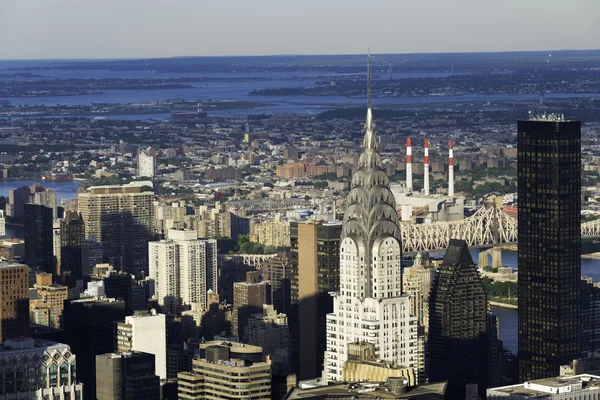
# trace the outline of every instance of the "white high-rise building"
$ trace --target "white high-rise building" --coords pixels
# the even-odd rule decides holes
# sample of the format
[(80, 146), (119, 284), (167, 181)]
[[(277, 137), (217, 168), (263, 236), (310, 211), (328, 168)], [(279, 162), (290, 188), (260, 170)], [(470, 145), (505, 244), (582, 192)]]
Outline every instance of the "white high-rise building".
[(216, 240), (199, 240), (196, 231), (169, 230), (169, 239), (149, 243), (149, 276), (154, 282), (154, 296), (166, 313), (175, 313), (183, 308), (190, 308), (192, 304), (196, 302), (196, 306), (204, 310), (207, 306), (207, 293), (210, 288), (214, 294), (218, 291), (217, 279), (217, 247)]
[(139, 351), (155, 355), (155, 374), (159, 376), (162, 380), (167, 378), (166, 323), (166, 316), (163, 314), (158, 314), (153, 310), (149, 314), (137, 313), (132, 316), (127, 316), (124, 322), (117, 322), (117, 351), (122, 352)]
[(149, 148), (146, 150), (140, 150), (138, 156), (138, 177), (154, 177), (156, 174), (156, 152), (153, 148)]
[(370, 78), (370, 60), (369, 56), (368, 108), (363, 145), (364, 150), (360, 157), (358, 169), (353, 175), (350, 193), (347, 198), (340, 247), (340, 292), (333, 293), (334, 311), (327, 315), (327, 349), (325, 353), (325, 366), (322, 379), (327, 382), (343, 380), (344, 365), (348, 358), (348, 344), (358, 342), (374, 343), (377, 359), (396, 365), (414, 369), (416, 374), (418, 365), (417, 348), (417, 319), (410, 314), (410, 297), (402, 294), (401, 260), (402, 256), (401, 237), (394, 197), (389, 188), (389, 181), (382, 167), (372, 117)]
[(5, 226), (5, 219), (4, 210), (0, 210), (0, 237), (4, 236), (6, 235)]

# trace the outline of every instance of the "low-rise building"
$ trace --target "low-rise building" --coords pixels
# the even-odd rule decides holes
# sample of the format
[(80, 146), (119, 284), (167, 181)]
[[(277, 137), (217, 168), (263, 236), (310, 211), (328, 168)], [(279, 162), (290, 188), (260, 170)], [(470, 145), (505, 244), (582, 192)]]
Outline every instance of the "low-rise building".
[(231, 357), (229, 346), (212, 346), (206, 348), (206, 358), (193, 359), (193, 371), (178, 373), (178, 398), (194, 400), (207, 399), (239, 398), (266, 399), (271, 399), (271, 363), (268, 356), (264, 362), (252, 362), (247, 360)]
[(600, 398), (600, 376), (584, 374), (568, 377), (545, 378), (531, 381), (527, 381), (521, 384), (492, 388), (487, 389), (486, 396), (488, 400), (504, 399), (515, 400), (535, 399), (540, 400), (550, 399), (573, 400), (583, 400)]

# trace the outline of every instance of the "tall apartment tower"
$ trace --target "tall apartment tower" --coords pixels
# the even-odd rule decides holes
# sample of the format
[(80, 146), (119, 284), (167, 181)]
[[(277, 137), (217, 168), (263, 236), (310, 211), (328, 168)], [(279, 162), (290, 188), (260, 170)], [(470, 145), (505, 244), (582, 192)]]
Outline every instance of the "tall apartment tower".
[(156, 151), (151, 147), (145, 150), (140, 150), (138, 156), (138, 177), (154, 177), (156, 174)]
[(487, 296), (477, 268), (473, 261), (465, 241), (451, 239), (438, 274), (430, 299), (429, 328), (428, 344), (429, 348), (429, 382), (448, 380), (447, 399), (465, 399), (465, 388), (467, 384), (477, 384), (480, 393), (485, 393), (487, 378), (487, 350), (488, 346), (487, 335)]
[(53, 244), (53, 214), (52, 209), (42, 205), (30, 204), (24, 204), (24, 228), (25, 250), (24, 262), (31, 268), (43, 272), (55, 274), (55, 262)]
[(260, 282), (256, 271), (246, 272), (247, 278), (245, 282), (235, 282), (233, 288), (233, 311), (232, 332), (234, 336), (239, 336), (240, 340), (243, 340), (245, 336), (245, 330), (248, 319), (252, 314), (262, 313), (263, 305), (269, 303), (270, 288), (268, 282)]
[(383, 168), (376, 138), (372, 112), (371, 97), (370, 56), (369, 56), (367, 117), (364, 129), (363, 151), (359, 159), (358, 168), (352, 177), (351, 190), (347, 198), (341, 237), (339, 262), (340, 278), (339, 291), (332, 294), (334, 302), (334, 311), (327, 315), (327, 348), (322, 378), (326, 381), (341, 381), (345, 364), (348, 359), (348, 343), (365, 342), (374, 344), (379, 359), (407, 368), (413, 368), (416, 374), (418, 365), (417, 354), (417, 329), (416, 318), (410, 315), (410, 297), (402, 294), (401, 262), (402, 258), (401, 233), (399, 228), (394, 196), (389, 188), (389, 181)]
[(326, 346), (326, 316), (333, 311), (333, 299), (328, 293), (339, 290), (340, 280), (340, 237), (343, 225), (339, 222), (325, 223), (321, 221), (309, 221), (305, 223), (291, 222), (291, 240), (292, 244), (291, 255), (292, 260), (291, 283), (291, 301), (290, 320), (291, 360), (298, 363), (292, 366), (297, 373), (300, 380), (317, 378), (321, 374)]
[(29, 322), (30, 318), (28, 285), (29, 287), (29, 269), (27, 265), (0, 261), (0, 343), (10, 339), (16, 339), (29, 336)]
[(208, 308), (207, 294), (209, 289), (214, 293), (218, 291), (217, 272), (217, 243), (215, 239), (205, 240), (199, 240), (196, 231), (169, 230), (169, 239), (149, 243), (149, 277), (154, 281), (154, 295), (158, 302), (162, 306), (165, 313), (174, 314), (195, 304), (202, 309)]
[(160, 379), (155, 373), (155, 368), (154, 355), (142, 352), (133, 351), (125, 353), (109, 353), (96, 356), (96, 400), (160, 400)]
[(85, 230), (83, 221), (80, 214), (75, 211), (66, 211), (64, 220), (61, 223), (60, 244), (61, 242), (60, 251), (60, 275), (68, 273), (73, 280), (81, 280), (83, 277), (82, 266), (83, 262), (82, 257), (82, 244), (85, 239)]
[(154, 222), (153, 192), (142, 192), (140, 187), (128, 186), (99, 186), (90, 188), (86, 191), (78, 193), (78, 204), (85, 227), (86, 238), (96, 240), (102, 244), (103, 254), (103, 261), (112, 265), (117, 269), (124, 270), (138, 276), (147, 275), (148, 269), (148, 242), (152, 241), (155, 237), (153, 228)]
[(524, 121), (518, 121), (518, 263), (519, 267), (518, 288), (518, 324), (519, 378), (521, 382), (558, 376), (560, 366), (580, 357), (580, 337), (581, 215), (581, 125), (579, 121), (565, 121), (562, 116), (544, 115)]

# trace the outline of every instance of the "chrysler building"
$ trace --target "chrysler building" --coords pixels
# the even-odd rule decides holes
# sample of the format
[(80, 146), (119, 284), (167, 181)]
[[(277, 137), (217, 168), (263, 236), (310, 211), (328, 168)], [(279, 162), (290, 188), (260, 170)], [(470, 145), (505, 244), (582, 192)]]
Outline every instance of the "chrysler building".
[(368, 68), (368, 104), (363, 149), (357, 170), (352, 177), (351, 190), (347, 198), (340, 245), (340, 281), (339, 292), (332, 293), (334, 304), (334, 312), (327, 315), (327, 348), (324, 361), (323, 382), (344, 381), (344, 365), (348, 358), (348, 343), (366, 342), (374, 344), (376, 360), (392, 365), (417, 369), (417, 319), (410, 315), (410, 296), (402, 294), (402, 277), (401, 264), (402, 258), (401, 233), (399, 228), (394, 196), (389, 188), (389, 180), (381, 166), (382, 162), (378, 149), (372, 111), (370, 54)]

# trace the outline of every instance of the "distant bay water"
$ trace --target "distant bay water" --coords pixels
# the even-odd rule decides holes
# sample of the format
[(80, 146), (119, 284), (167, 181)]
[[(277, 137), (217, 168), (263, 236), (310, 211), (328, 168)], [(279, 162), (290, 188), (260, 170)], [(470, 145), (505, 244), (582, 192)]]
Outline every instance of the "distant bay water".
[[(248, 109), (238, 109), (212, 112), (209, 108), (205, 111), (217, 116), (242, 115), (273, 112), (303, 114), (316, 114), (329, 109), (343, 107), (363, 107), (366, 99), (360, 97), (330, 96), (249, 96), (251, 90), (279, 88), (310, 87), (323, 80), (334, 80), (342, 78), (346, 74), (294, 72), (237, 72), (215, 73), (159, 73), (152, 71), (70, 70), (53, 69), (41, 70), (5, 70), (9, 68), (22, 68), (49, 65), (48, 61), (28, 61), (24, 62), (0, 61), (0, 73), (32, 72), (43, 77), (33, 79), (160, 79), (188, 77), (219, 78), (219, 81), (194, 82), (191, 89), (131, 90), (106, 90), (96, 94), (87, 94), (68, 96), (17, 97), (0, 99), (9, 101), (16, 106), (66, 105), (71, 106), (103, 103), (116, 104), (147, 104), (153, 101), (162, 101), (172, 99), (182, 99), (190, 101), (203, 100), (228, 100), (258, 102), (266, 106)], [(387, 97), (378, 97), (375, 101), (378, 107), (409, 104), (448, 103), (475, 103), (491, 101), (534, 101), (539, 98), (539, 94), (481, 94), (473, 93), (455, 96)], [(394, 72), (393, 79), (440, 77), (450, 76), (451, 72)], [(547, 99), (576, 98), (600, 98), (600, 93), (550, 93), (545, 95)], [(128, 115), (105, 116), (110, 119), (163, 119), (164, 115), (141, 115), (135, 117)]]

